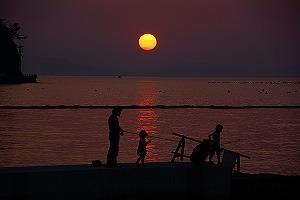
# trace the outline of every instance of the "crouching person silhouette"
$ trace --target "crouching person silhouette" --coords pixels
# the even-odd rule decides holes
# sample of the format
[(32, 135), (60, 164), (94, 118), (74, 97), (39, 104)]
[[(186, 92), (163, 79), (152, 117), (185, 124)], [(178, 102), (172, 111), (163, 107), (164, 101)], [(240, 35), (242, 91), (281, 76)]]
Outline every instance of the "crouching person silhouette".
[(144, 165), (144, 161), (147, 154), (147, 148), (146, 150), (147, 143), (148, 145), (151, 141), (150, 140), (146, 141), (146, 137), (148, 136), (147, 132), (145, 130), (141, 130), (139, 134), (140, 138), (138, 147), (137, 151), (137, 155), (139, 156), (137, 160), (136, 159), (136, 163), (139, 167), (139, 163), (141, 160), (141, 164), (142, 166)]
[(191, 156), (190, 154), (190, 159), (193, 164), (198, 165), (202, 165), (206, 162), (205, 161), (210, 154), (211, 151), (212, 141), (207, 139), (204, 139), (202, 143), (198, 144), (193, 150)]

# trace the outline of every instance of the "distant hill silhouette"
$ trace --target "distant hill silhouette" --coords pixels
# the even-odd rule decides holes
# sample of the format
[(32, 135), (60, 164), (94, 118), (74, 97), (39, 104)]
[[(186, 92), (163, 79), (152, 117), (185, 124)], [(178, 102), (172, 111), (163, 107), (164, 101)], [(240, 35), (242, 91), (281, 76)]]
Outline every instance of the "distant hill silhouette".
[(23, 46), (20, 44), (16, 43), (16, 39), (19, 42), (27, 37), (19, 33), (21, 26), (17, 23), (10, 23), (4, 19), (0, 19), (0, 76), (0, 83), (17, 83), (32, 82), (36, 82), (36, 74), (30, 75), (23, 75), (21, 68), (22, 60), (23, 52), (22, 54)]

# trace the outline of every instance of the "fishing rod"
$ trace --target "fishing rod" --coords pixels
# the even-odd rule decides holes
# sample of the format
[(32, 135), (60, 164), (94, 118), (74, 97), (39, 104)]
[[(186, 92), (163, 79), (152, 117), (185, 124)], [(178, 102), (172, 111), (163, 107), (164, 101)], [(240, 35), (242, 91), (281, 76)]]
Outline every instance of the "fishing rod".
[[(167, 138), (156, 136), (148, 135), (147, 137), (160, 139), (163, 140), (174, 142), (178, 142), (179, 141)], [(139, 134), (135, 132), (125, 131), (124, 132), (136, 135), (137, 135)]]
[[(222, 146), (225, 145), (238, 142), (242, 139), (238, 139), (236, 140), (227, 142), (222, 144)], [(243, 154), (242, 154), (238, 152), (237, 153), (242, 157), (244, 157), (250, 159), (250, 156)], [(225, 149), (223, 146), (221, 149), (225, 150)]]
[(188, 136), (182, 135), (184, 134), (173, 133), (173, 135), (187, 139), (195, 142), (201, 143), (204, 142), (190, 137)]

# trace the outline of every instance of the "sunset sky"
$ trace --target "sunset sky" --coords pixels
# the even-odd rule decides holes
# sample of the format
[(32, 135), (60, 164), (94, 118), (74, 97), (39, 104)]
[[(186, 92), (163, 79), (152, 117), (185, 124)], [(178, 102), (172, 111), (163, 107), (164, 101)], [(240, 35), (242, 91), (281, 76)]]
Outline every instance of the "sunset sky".
[[(29, 37), (24, 42), (25, 47), (24, 52), (23, 71), (40, 74), (87, 75), (126, 75), (165, 76), (300, 76), (300, 0), (147, 0), (19, 0), (3, 0), (0, 4), (0, 18), (4, 18), (21, 24), (23, 33)], [(157, 37), (158, 43), (154, 50), (146, 52), (140, 49), (138, 45), (138, 39), (144, 33), (152, 33)]]

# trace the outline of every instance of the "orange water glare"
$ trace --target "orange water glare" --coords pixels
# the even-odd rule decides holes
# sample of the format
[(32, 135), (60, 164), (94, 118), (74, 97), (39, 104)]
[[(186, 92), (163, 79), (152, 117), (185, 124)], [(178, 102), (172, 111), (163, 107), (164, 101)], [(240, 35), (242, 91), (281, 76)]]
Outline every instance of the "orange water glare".
[[(139, 109), (138, 111), (137, 120), (138, 124), (137, 133), (141, 130), (145, 130), (148, 134), (149, 136), (158, 134), (159, 132), (159, 128), (156, 124), (158, 123), (155, 123), (159, 120), (159, 116), (155, 109)], [(156, 97), (154, 89), (154, 83), (152, 82), (148, 82), (147, 84), (143, 83), (139, 89), (139, 93), (141, 98), (139, 105), (153, 105), (155, 102)], [(154, 161), (158, 160), (158, 155), (154, 153), (154, 149), (156, 149), (156, 143), (159, 141), (155, 141), (153, 139), (151, 143), (147, 145), (147, 153), (146, 160), (151, 161), (149, 160)], [(151, 140), (153, 138), (149, 137), (151, 138), (146, 138)]]

